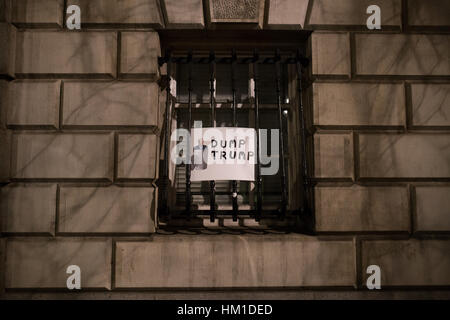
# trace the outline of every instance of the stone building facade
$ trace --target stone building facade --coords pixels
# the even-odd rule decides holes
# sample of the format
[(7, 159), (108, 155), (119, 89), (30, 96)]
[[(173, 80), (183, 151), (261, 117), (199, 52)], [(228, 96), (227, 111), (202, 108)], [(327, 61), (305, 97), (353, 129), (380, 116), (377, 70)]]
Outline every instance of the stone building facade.
[[(444, 0), (78, 0), (0, 0), (0, 103), (0, 173), (1, 189), (0, 292), (3, 298), (226, 298), (349, 298), (450, 297), (450, 22), (450, 1)], [(165, 70), (157, 64), (162, 51), (160, 37), (165, 30), (224, 30), (231, 32), (285, 30), (305, 34), (305, 49), (310, 60), (304, 91), (304, 104), (309, 113), (313, 165), (315, 226), (313, 234), (260, 232), (161, 232), (158, 216), (158, 178), (165, 99), (160, 86)], [(74, 3), (81, 8), (81, 32), (66, 29), (66, 8)], [(69, 291), (66, 287), (68, 265), (80, 265), (82, 291)], [(381, 290), (366, 289), (366, 267), (375, 264), (381, 267)], [(367, 30), (367, 6), (375, 4), (381, 8), (381, 30)]]

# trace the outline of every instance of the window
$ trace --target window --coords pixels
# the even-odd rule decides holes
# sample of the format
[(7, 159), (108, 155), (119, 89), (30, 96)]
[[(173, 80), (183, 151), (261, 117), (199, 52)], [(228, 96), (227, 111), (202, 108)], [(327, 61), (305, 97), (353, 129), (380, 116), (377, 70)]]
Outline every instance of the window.
[[(166, 181), (159, 184), (168, 191), (161, 195), (160, 218), (208, 218), (212, 223), (218, 218), (245, 218), (259, 220), (286, 218), (287, 223), (295, 222), (304, 208), (309, 181), (302, 170), (302, 129), (299, 111), (299, 91), (297, 85), (298, 72), (297, 65), (304, 64), (302, 41), (295, 42), (285, 40), (291, 32), (280, 37), (280, 33), (258, 40), (258, 34), (254, 33), (235, 40), (232, 47), (226, 48), (233, 33), (210, 34), (202, 32), (193, 37), (187, 37), (182, 41), (174, 34), (162, 35), (162, 41), (166, 48), (166, 55), (160, 59), (161, 65), (165, 64), (170, 75), (170, 94), (167, 106), (172, 111), (166, 114), (166, 121), (171, 127), (170, 133), (175, 129), (193, 129), (196, 121), (202, 121), (202, 126), (259, 128), (260, 132), (266, 131), (267, 140), (259, 138), (260, 151), (274, 157), (273, 146), (278, 140), (284, 144), (278, 146), (278, 169), (274, 174), (266, 175), (263, 168), (273, 165), (260, 162), (255, 165), (256, 175), (255, 182), (237, 181), (212, 181), (191, 182), (186, 172), (190, 166), (185, 164), (173, 165), (164, 158), (161, 165), (161, 181), (168, 175)], [(165, 141), (167, 131), (164, 131), (163, 139), (171, 151), (172, 145)]]

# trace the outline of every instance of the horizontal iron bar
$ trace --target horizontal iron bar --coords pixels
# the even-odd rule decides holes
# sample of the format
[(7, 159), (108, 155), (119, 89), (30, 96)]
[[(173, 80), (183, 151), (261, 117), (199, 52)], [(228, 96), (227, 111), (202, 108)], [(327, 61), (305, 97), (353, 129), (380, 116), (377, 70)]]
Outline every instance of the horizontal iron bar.
[[(196, 192), (193, 191), (192, 190), (191, 195), (200, 196), (205, 196), (209, 195), (209, 191), (205, 192)], [(230, 191), (222, 192), (216, 191), (216, 195), (221, 196), (230, 196), (231, 194), (231, 192)], [(262, 193), (263, 196), (277, 196), (281, 195), (281, 191), (280, 193)], [(245, 193), (237, 192), (238, 196), (248, 196), (251, 194), (249, 193)], [(186, 193), (184, 192), (177, 192), (176, 194), (179, 196), (183, 195)]]
[[(279, 210), (275, 209), (271, 210), (263, 210), (261, 213), (261, 218), (270, 218), (279, 219), (280, 215)], [(238, 215), (239, 219), (244, 217), (248, 218), (252, 218), (256, 215), (256, 210), (239, 210)], [(205, 219), (210, 216), (210, 210), (191, 210), (191, 216), (204, 216)], [(233, 210), (215, 210), (216, 218), (220, 218), (222, 216), (229, 217), (231, 218), (233, 214)], [(176, 210), (171, 213), (170, 219), (174, 219), (181, 218), (186, 219), (186, 212), (182, 210)], [(287, 211), (288, 214), (295, 215), (299, 213), (299, 211)]]
[[(235, 63), (240, 64), (250, 64), (255, 62), (259, 62), (261, 64), (274, 64), (278, 61), (276, 57), (266, 57), (262, 60), (256, 60), (252, 57), (245, 57), (243, 58), (238, 58)], [(209, 57), (203, 56), (204, 57), (193, 58), (191, 63), (198, 64), (208, 64), (211, 62)], [(182, 57), (175, 57), (171, 58), (171, 62), (181, 64), (189, 64), (189, 59), (184, 56)], [(215, 62), (218, 64), (231, 64), (233, 61), (232, 57), (218, 57)], [(278, 60), (283, 64), (296, 64), (298, 59), (299, 58), (293, 57), (289, 57), (284, 59)], [(309, 59), (302, 57), (300, 62), (304, 68), (309, 64)], [(159, 57), (159, 65), (161, 66), (169, 61), (166, 58)]]

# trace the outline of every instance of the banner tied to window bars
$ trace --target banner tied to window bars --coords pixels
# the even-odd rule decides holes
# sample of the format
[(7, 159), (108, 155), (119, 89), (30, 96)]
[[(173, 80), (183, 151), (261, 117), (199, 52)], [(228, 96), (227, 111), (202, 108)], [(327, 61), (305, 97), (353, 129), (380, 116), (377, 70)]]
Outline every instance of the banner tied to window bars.
[(256, 162), (255, 141), (255, 130), (251, 128), (223, 127), (217, 127), (215, 128), (194, 128), (191, 132), (191, 157), (190, 161), (191, 167), (191, 181), (231, 180), (250, 181), (255, 181), (255, 173), (254, 166)]

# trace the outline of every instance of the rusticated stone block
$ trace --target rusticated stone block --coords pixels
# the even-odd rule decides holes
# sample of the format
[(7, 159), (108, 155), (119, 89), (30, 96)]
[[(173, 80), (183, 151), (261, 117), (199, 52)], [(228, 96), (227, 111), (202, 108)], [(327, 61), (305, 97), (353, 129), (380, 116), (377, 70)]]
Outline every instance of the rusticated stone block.
[(155, 213), (154, 192), (154, 188), (132, 187), (122, 187), (112, 186), (110, 187), (62, 187), (60, 191), (59, 212), (59, 226), (58, 231), (64, 233), (147, 233), (155, 231), (154, 215)]
[(433, 84), (411, 84), (412, 121), (413, 126), (450, 126), (450, 84)]
[(405, 125), (405, 91), (403, 85), (399, 84), (350, 83), (313, 83), (314, 105), (314, 124), (324, 126), (401, 126)]
[[(417, 34), (355, 34), (356, 62), (356, 73), (360, 75), (397, 75), (410, 76), (414, 75), (435, 76), (450, 75), (449, 44), (449, 35)], [(380, 48), (386, 48), (382, 54), (380, 54)]]
[(43, 233), (54, 234), (55, 230), (56, 206), (56, 185), (32, 184), (12, 184), (4, 187), (0, 189), (1, 195), (2, 232), (17, 233)]
[(116, 33), (110, 32), (68, 32), (38, 31), (26, 32), (18, 32), (17, 37), (16, 74), (21, 75), (32, 75), (36, 77), (61, 76), (71, 75), (76, 76), (91, 74), (95, 74), (106, 78), (110, 78), (116, 76), (117, 48), (117, 37)]
[(2, 43), (2, 48), (0, 51), (0, 75), (8, 76), (9, 77), (14, 77), (15, 68), (14, 67), (15, 63), (16, 41), (17, 33), (16, 28), (12, 25), (8, 23), (0, 23), (0, 43)]
[(50, 126), (54, 128), (58, 128), (59, 116), (60, 94), (60, 81), (15, 81), (10, 84), (9, 103), (7, 122), (8, 126), (25, 126), (29, 125), (33, 126)]
[(346, 33), (318, 33), (314, 32), (311, 36), (312, 64), (312, 71), (313, 75), (341, 75), (350, 76), (350, 44), (349, 35)]
[(163, 0), (162, 2), (164, 5), (165, 13), (167, 17), (167, 23), (166, 28), (203, 28), (204, 26), (203, 4), (202, 0)]
[(121, 46), (120, 69), (120, 73), (121, 77), (130, 78), (142, 78), (154, 80), (159, 77), (159, 73), (158, 58), (161, 54), (160, 43), (158, 34), (155, 32), (121, 32)]
[(11, 14), (12, 0), (0, 0), (0, 22), (10, 22), (11, 20)]
[(450, 186), (419, 186), (415, 188), (416, 218), (416, 231), (450, 231)]
[(419, 240), (412, 239), (392, 241), (388, 240), (372, 241), (362, 241), (362, 276), (365, 280), (367, 276), (366, 271), (367, 266), (372, 265), (378, 265), (381, 270), (381, 286), (414, 286), (446, 286), (450, 285), (450, 247), (450, 241), (446, 240)]
[(351, 232), (384, 231), (409, 231), (410, 227), (410, 221), (408, 199), (408, 194), (405, 187), (365, 187), (355, 185), (351, 187), (316, 187), (315, 192), (316, 216), (316, 230), (320, 232)]
[(158, 92), (159, 88), (157, 83), (137, 82), (64, 82), (64, 89), (63, 114), (63, 126), (157, 126), (158, 108)]
[(248, 287), (285, 287), (308, 286), (353, 286), (355, 279), (354, 246), (352, 241), (320, 241), (315, 238), (296, 235), (232, 236), (228, 235), (214, 236), (155, 236), (148, 242), (118, 242), (116, 248), (116, 288), (213, 288)]
[(0, 182), (8, 182), (10, 178), (11, 173), (10, 172), (10, 168), (11, 146), (11, 135), (10, 131), (0, 129), (0, 145), (2, 150), (0, 153)]
[(9, 103), (9, 94), (10, 82), (3, 80), (0, 79), (0, 96), (2, 97), (0, 100), (0, 130), (4, 130), (6, 129), (6, 125), (7, 111)]
[(446, 0), (429, 0), (425, 1), (419, 0), (408, 0), (408, 21), (409, 25), (414, 26), (450, 26), (449, 11), (450, 13), (450, 2)]
[(157, 159), (156, 155), (157, 153), (158, 143), (157, 136), (144, 134), (120, 134), (118, 140), (118, 166), (117, 178), (138, 179), (153, 179), (156, 177)]
[(8, 94), (9, 83), (4, 80), (0, 80), (0, 144), (1, 148), (0, 157), (0, 182), (8, 182), (10, 177), (10, 167), (11, 145), (11, 135), (10, 131), (6, 130), (6, 120), (8, 100)]
[(299, 29), (305, 27), (305, 21), (309, 0), (269, 0), (269, 9), (267, 27), (270, 29)]
[(112, 179), (113, 169), (113, 134), (92, 134), (76, 133), (72, 134), (32, 133), (20, 133), (12, 135), (12, 164), (11, 173), (14, 178), (28, 179), (29, 178), (56, 179), (71, 178)]
[[(1, 238), (0, 239), (0, 274), (4, 275), (5, 273), (5, 269), (6, 249), (6, 239), (7, 238), (3, 237)], [(5, 277), (3, 276), (1, 277), (0, 278), (0, 294), (2, 297), (3, 298), (4, 297), (5, 287)]]
[(81, 289), (110, 289), (111, 281), (111, 254), (112, 248), (110, 239), (70, 238), (17, 238), (7, 240), (6, 257), (6, 288), (62, 288), (67, 289), (67, 279), (69, 275), (66, 272), (68, 266), (73, 265), (79, 266), (81, 270)]
[(361, 134), (359, 142), (360, 158), (360, 177), (365, 178), (446, 178), (450, 177), (450, 149), (448, 146), (450, 139), (450, 134)]
[(319, 178), (353, 178), (353, 173), (354, 169), (353, 164), (353, 139), (351, 134), (314, 134), (314, 146), (315, 172), (315, 176)]
[(61, 27), (63, 23), (64, 0), (13, 0), (12, 23), (20, 26)]
[(95, 25), (99, 24), (128, 26), (143, 26), (157, 28), (161, 28), (163, 25), (163, 20), (158, 0), (79, 0), (67, 0), (67, 6), (73, 5), (77, 5), (80, 7), (82, 14), (82, 25)]
[(326, 26), (327, 28), (351, 26), (360, 26), (366, 28), (366, 22), (369, 15), (365, 12), (370, 5), (376, 5), (380, 7), (381, 11), (381, 27), (382, 29), (387, 26), (394, 26), (401, 27), (401, 0), (377, 0), (376, 2), (369, 0), (314, 0), (312, 3), (311, 14), (309, 20), (309, 24), (313, 26)]

